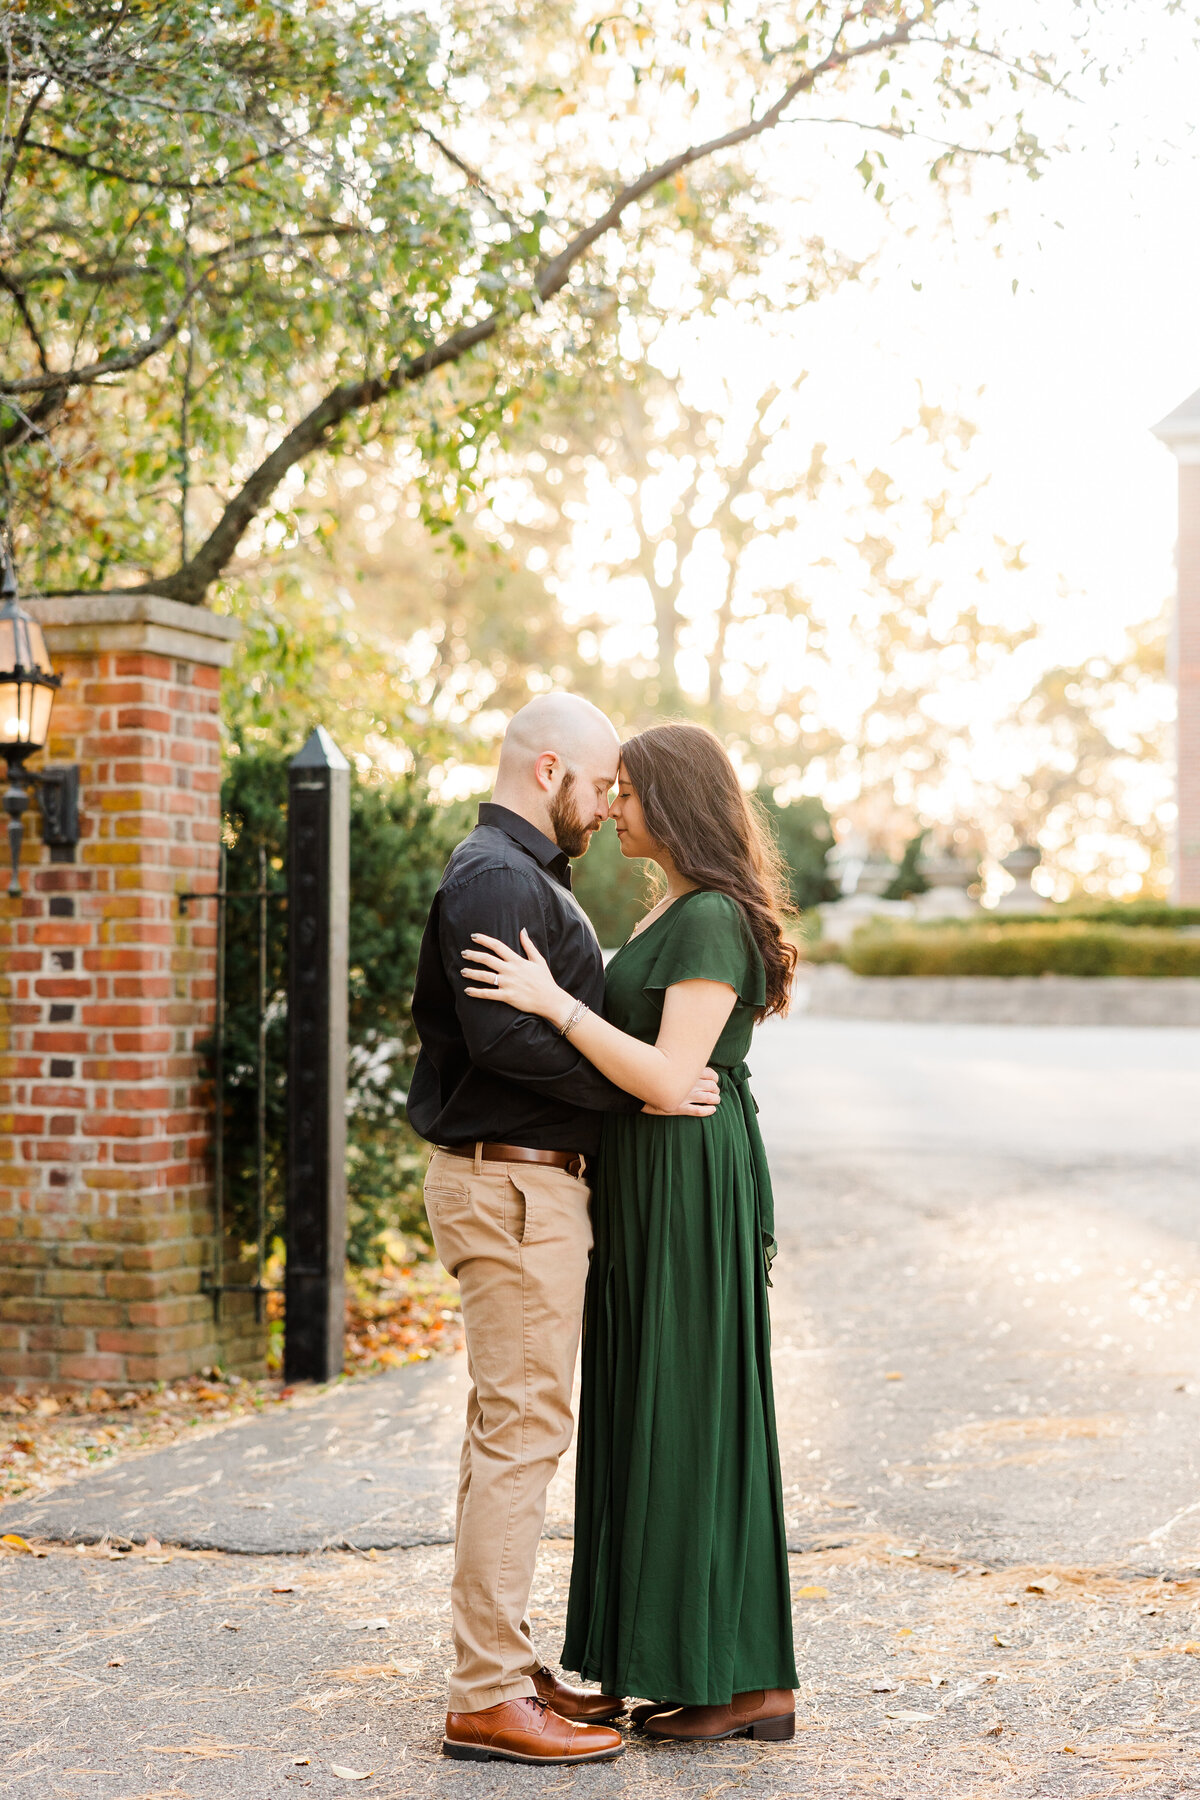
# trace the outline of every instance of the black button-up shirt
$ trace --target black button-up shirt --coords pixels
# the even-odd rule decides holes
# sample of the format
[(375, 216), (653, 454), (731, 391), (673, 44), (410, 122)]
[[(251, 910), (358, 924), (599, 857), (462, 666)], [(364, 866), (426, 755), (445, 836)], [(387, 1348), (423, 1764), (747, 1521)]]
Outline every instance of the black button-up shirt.
[(422, 1045), (408, 1096), (409, 1119), (427, 1140), (459, 1147), (483, 1139), (542, 1149), (595, 1152), (604, 1111), (639, 1112), (643, 1103), (608, 1081), (547, 1021), (518, 1011), (499, 1001), (466, 998), (460, 969), (473, 932), (484, 932), (519, 950), (523, 926), (547, 960), (559, 986), (597, 1012), (603, 1012), (605, 974), (593, 925), (571, 891), (569, 859), (552, 840), (508, 808), (489, 803), (480, 806), (478, 827), (453, 852), (429, 916), (420, 952), (411, 1013)]

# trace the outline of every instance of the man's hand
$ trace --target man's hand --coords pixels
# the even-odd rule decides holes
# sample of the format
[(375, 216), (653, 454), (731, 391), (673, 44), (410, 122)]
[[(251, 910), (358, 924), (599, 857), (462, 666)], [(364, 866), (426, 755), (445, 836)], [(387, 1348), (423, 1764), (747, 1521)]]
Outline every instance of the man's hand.
[(714, 1113), (720, 1103), (719, 1077), (711, 1067), (706, 1067), (703, 1071), (687, 1097), (678, 1107), (669, 1111), (647, 1104), (643, 1108), (644, 1113), (654, 1116), (673, 1116), (706, 1117)]

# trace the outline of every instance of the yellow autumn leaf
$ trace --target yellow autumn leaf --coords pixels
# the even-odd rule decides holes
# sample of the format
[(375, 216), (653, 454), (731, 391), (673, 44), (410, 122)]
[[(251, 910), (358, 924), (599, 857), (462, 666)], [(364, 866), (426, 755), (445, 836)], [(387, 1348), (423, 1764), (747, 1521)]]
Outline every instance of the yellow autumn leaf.
[(821, 1599), (828, 1597), (828, 1588), (818, 1585), (808, 1585), (797, 1590), (798, 1598)]
[(349, 1781), (360, 1781), (369, 1779), (374, 1771), (359, 1772), (340, 1765), (330, 1764), (330, 1770), (337, 1778)]

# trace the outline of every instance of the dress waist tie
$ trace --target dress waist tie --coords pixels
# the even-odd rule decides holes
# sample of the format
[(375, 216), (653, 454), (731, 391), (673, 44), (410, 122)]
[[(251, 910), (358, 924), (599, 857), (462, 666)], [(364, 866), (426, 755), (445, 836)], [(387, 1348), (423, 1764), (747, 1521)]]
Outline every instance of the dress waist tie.
[(767, 1285), (771, 1285), (770, 1273), (778, 1248), (774, 1233), (773, 1191), (765, 1151), (757, 1118), (758, 1106), (750, 1087), (750, 1071), (746, 1061), (730, 1066), (713, 1065), (720, 1077), (723, 1093), (727, 1087), (742, 1109), (753, 1169), (759, 1227), (762, 1239)]

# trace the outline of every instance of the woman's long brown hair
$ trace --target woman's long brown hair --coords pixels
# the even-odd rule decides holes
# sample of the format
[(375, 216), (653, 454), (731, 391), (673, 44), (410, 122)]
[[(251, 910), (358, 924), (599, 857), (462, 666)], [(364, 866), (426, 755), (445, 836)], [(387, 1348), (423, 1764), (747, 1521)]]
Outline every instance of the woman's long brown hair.
[(767, 999), (758, 1019), (786, 1012), (798, 953), (782, 932), (785, 890), (779, 853), (765, 821), (744, 791), (721, 741), (705, 727), (682, 722), (650, 727), (627, 742), (621, 748), (621, 770), (638, 796), (650, 837), (668, 853), (678, 872), (701, 888), (724, 893), (739, 904), (765, 965)]

